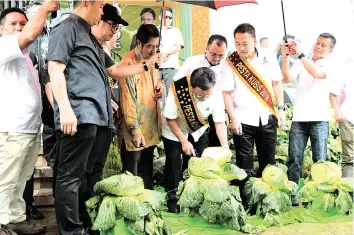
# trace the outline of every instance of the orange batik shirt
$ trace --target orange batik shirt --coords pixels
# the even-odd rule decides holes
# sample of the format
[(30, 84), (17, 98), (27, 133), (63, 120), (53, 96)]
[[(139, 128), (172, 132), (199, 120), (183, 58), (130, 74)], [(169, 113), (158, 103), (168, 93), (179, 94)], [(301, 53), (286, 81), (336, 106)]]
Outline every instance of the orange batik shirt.
[[(123, 115), (123, 119), (121, 125), (122, 127), (125, 144), (127, 151), (139, 151), (144, 148), (135, 148), (132, 142), (133, 134), (142, 133), (145, 139), (145, 148), (156, 145), (160, 142), (161, 130), (161, 118), (159, 104), (159, 100), (155, 100), (154, 96), (156, 84), (159, 80), (159, 70), (152, 68), (149, 70), (133, 76), (122, 79), (119, 79), (120, 105)], [(122, 59), (121, 64), (124, 65), (130, 65), (142, 63), (144, 60), (140, 52), (136, 49), (128, 52)]]

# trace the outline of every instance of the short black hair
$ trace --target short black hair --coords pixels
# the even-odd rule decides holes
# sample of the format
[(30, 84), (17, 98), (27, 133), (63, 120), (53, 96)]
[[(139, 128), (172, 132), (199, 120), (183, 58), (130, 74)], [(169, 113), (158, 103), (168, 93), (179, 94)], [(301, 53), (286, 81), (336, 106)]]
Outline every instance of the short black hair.
[(0, 15), (0, 24), (3, 25), (4, 23), (4, 21), (7, 15), (11, 13), (16, 12), (24, 15), (26, 19), (27, 22), (28, 20), (28, 19), (24, 11), (18, 8), (14, 7), (9, 7), (11, 8), (8, 8), (2, 11)]
[(155, 25), (141, 25), (137, 31), (136, 40), (139, 40), (142, 44), (146, 44), (150, 39), (151, 38), (156, 38), (160, 37), (160, 35), (159, 31)]
[(238, 33), (244, 33), (242, 34), (246, 33), (250, 34), (253, 38), (256, 38), (256, 32), (254, 26), (250, 25), (252, 24), (246, 23), (241, 23), (243, 24), (238, 25), (234, 31), (234, 38), (237, 32)]
[(290, 39), (294, 40), (295, 38), (295, 36), (289, 34), (285, 34), (287, 35), (284, 35), (282, 39), (285, 41), (289, 39)]
[(202, 68), (195, 69), (192, 73), (190, 79), (191, 84), (192, 88), (196, 88), (197, 87), (204, 91), (208, 90), (214, 87), (216, 83), (216, 76), (214, 72), (208, 67), (200, 67)]
[(260, 39), (260, 43), (264, 40), (268, 40), (268, 38), (267, 37), (263, 37)]
[(320, 37), (327, 38), (325, 39), (330, 39), (331, 43), (330, 47), (331, 47), (332, 50), (335, 46), (336, 44), (336, 38), (330, 33), (322, 33), (318, 36)]
[(147, 13), (148, 13), (152, 14), (154, 21), (156, 17), (155, 11), (153, 9), (149, 8), (145, 8), (143, 9), (142, 10), (140, 14), (140, 16), (142, 16)]
[(210, 46), (215, 40), (217, 44), (220, 48), (223, 44), (226, 44), (226, 48), (228, 46), (227, 43), (227, 41), (225, 37), (221, 35), (215, 34), (211, 36), (210, 36), (207, 43), (207, 46)]
[[(75, 8), (79, 6), (80, 4), (81, 6), (82, 1), (80, 0), (74, 0), (73, 3), (73, 8)], [(89, 2), (93, 3), (94, 2), (96, 1), (94, 0), (89, 0)]]

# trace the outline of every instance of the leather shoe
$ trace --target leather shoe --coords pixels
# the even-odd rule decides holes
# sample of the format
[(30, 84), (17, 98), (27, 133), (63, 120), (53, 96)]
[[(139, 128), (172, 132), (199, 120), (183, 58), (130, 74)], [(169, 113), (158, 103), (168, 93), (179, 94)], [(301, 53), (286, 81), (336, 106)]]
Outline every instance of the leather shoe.
[(26, 214), (30, 219), (35, 220), (39, 220), (44, 218), (44, 215), (40, 212), (37, 210), (37, 208), (32, 205), (28, 205), (26, 208)]
[(45, 232), (46, 228), (45, 226), (30, 224), (25, 220), (26, 221), (24, 221), (17, 223), (11, 223), (5, 226), (9, 229), (20, 235), (26, 235), (41, 234)]

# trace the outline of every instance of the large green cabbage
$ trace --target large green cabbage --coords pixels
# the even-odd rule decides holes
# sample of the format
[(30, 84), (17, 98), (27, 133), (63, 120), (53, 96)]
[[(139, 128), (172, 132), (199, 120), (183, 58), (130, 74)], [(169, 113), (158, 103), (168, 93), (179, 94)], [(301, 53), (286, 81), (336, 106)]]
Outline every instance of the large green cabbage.
[(135, 176), (128, 172), (123, 173), (125, 174), (115, 175), (110, 177), (103, 180), (99, 182), (94, 186), (94, 190), (97, 194), (106, 193), (107, 193), (119, 196), (135, 196), (144, 192), (144, 187), (143, 180), (139, 177)]
[(208, 179), (219, 179), (220, 177), (220, 167), (214, 159), (208, 157), (196, 158), (198, 157), (194, 157), (189, 160), (188, 165), (188, 171), (190, 175), (196, 176)]
[(202, 154), (202, 157), (208, 157), (214, 159), (220, 166), (230, 161), (231, 159), (232, 153), (230, 149), (229, 148), (215, 147), (208, 147), (210, 148), (206, 148)]
[(287, 175), (286, 174), (282, 169), (275, 166), (269, 165), (263, 170), (262, 175), (262, 180), (269, 185), (272, 189), (279, 190), (286, 190), (290, 191), (288, 181)]
[(199, 178), (195, 176), (191, 176), (188, 180), (182, 183), (180, 183), (177, 194), (178, 198), (179, 196), (178, 204), (182, 207), (195, 207), (202, 204), (204, 197), (201, 189), (200, 182)]
[(320, 182), (328, 182), (329, 184), (333, 184), (340, 180), (342, 176), (341, 167), (336, 164), (332, 162), (329, 162), (319, 161), (313, 165), (311, 169), (311, 176), (312, 180)]

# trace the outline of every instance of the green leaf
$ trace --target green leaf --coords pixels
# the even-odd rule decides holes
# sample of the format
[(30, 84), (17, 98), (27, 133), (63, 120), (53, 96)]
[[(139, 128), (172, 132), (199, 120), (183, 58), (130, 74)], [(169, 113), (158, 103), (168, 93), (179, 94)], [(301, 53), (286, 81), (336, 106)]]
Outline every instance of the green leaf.
[(229, 181), (237, 179), (238, 180), (243, 180), (247, 177), (247, 173), (242, 169), (233, 164), (227, 163), (225, 163), (225, 164), (221, 166), (221, 172), (220, 177), (225, 180)]

